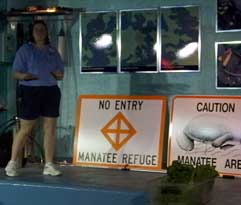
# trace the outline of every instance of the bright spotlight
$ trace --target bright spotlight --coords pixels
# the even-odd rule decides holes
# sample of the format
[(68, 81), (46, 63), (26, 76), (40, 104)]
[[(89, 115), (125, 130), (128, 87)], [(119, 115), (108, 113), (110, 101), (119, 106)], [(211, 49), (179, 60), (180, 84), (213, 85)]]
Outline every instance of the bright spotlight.
[(180, 59), (188, 58), (190, 56), (194, 53), (195, 53), (198, 48), (198, 44), (197, 42), (194, 42), (187, 44), (184, 48), (180, 49), (176, 54), (176, 56)]
[(94, 44), (95, 47), (99, 49), (102, 49), (110, 47), (112, 44), (112, 36), (109, 34), (105, 34), (101, 35), (98, 39), (97, 37), (96, 40)]

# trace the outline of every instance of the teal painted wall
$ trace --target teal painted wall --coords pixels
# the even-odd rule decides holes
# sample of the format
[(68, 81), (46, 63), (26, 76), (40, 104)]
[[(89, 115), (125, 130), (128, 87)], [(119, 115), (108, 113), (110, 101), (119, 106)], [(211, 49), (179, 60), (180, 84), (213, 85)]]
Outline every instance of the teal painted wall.
[(44, 7), (50, 5), (55, 5), (57, 4), (57, 0), (50, 0), (52, 1), (44, 0), (20, 0), (22, 1), (16, 0), (7, 0), (7, 10), (10, 10), (11, 8), (20, 9), (27, 8), (25, 7), (36, 5)]
[[(59, 120), (59, 131), (58, 142), (57, 157), (72, 157), (73, 135), (73, 130), (75, 125), (76, 105), (77, 97), (82, 94), (102, 94), (125, 95), (164, 95), (168, 97), (169, 107), (170, 112), (172, 98), (176, 95), (240, 95), (240, 90), (216, 89), (215, 84), (216, 77), (215, 64), (215, 42), (220, 41), (241, 40), (241, 32), (234, 32), (216, 33), (216, 0), (131, 0), (64, 0), (59, 0), (57, 5), (66, 7), (85, 8), (90, 11), (146, 8), (154, 8), (162, 6), (175, 6), (196, 5), (200, 6), (201, 36), (201, 53), (200, 72), (194, 73), (136, 73), (113, 74), (80, 74), (78, 41), (79, 35), (79, 18), (75, 19), (72, 23), (69, 22), (67, 26), (68, 45), (66, 50), (66, 54), (68, 61), (65, 68), (66, 69), (64, 81), (59, 84), (62, 90), (61, 116)], [(167, 143), (168, 130), (165, 137)], [(164, 152), (166, 152), (166, 146)]]
[[(59, 0), (59, 5), (62, 6), (80, 8), (85, 8), (90, 11), (129, 9), (144, 8), (153, 8), (163, 6), (175, 6), (196, 5), (200, 6), (201, 36), (201, 53), (200, 72), (196, 73), (147, 73), (106, 74), (79, 74), (79, 54), (76, 45), (78, 41), (78, 20), (71, 28), (71, 45), (73, 53), (73, 65), (67, 70), (67, 78), (71, 78), (68, 72), (77, 75), (76, 80), (72, 82), (73, 87), (68, 94), (68, 98), (63, 92), (63, 99), (62, 106), (71, 97), (73, 101), (73, 106), (68, 115), (68, 122), (74, 125), (75, 109), (75, 97), (82, 94), (100, 94), (133, 95), (163, 95), (168, 96), (169, 110), (170, 111), (172, 98), (176, 95), (240, 95), (240, 90), (216, 89), (215, 52), (215, 41), (241, 40), (241, 32), (217, 33), (216, 30), (216, 0), (131, 0), (104, 0), (100, 1), (92, 0), (80, 0), (76, 1), (66, 0)], [(167, 142), (168, 132), (167, 130), (165, 138), (165, 143)], [(64, 115), (62, 115), (62, 120), (64, 121)], [(166, 153), (166, 146), (164, 151)]]
[[(134, 1), (124, 0), (121, 1), (115, 0), (96, 1), (92, 0), (73, 1), (67, 0), (59, 0), (59, 5), (61, 6), (86, 8), (88, 10), (114, 10), (132, 8), (147, 8), (163, 6), (200, 5), (201, 35), (201, 60), (200, 67), (201, 71), (197, 73), (179, 73), (139, 74), (127, 74), (79, 75), (78, 90), (81, 93), (93, 93), (116, 94), (149, 94), (166, 95), (170, 97), (173, 95), (182, 94), (202, 94), (235, 95), (239, 95), (240, 90), (217, 90), (215, 87), (216, 72), (215, 74), (215, 41), (241, 40), (241, 32), (223, 33), (216, 33), (216, 0), (158, 0), (132, 0)], [(78, 32), (75, 26), (72, 29), (73, 47), (76, 46)], [(78, 61), (78, 52), (74, 59)]]
[(6, 0), (1, 0), (0, 3), (0, 11), (7, 9), (6, 8)]
[[(0, 60), (0, 103), (4, 105), (7, 103), (7, 81), (6, 83), (7, 70), (6, 70), (4, 65), (1, 62), (1, 57)], [(2, 48), (3, 34), (4, 29), (5, 21), (3, 17), (1, 17), (0, 22), (0, 56), (2, 56), (3, 49)], [(7, 8), (7, 0), (1, 0), (0, 3), (0, 12), (5, 11)], [(1, 114), (0, 112), (0, 124), (6, 120), (7, 118), (7, 114), (6, 112), (2, 112)], [(1, 131), (1, 126), (0, 129)]]

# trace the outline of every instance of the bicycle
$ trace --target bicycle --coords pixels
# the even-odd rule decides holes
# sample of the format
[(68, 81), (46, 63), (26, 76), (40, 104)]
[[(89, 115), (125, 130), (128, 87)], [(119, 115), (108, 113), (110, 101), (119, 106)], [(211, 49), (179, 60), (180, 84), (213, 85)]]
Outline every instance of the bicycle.
[[(16, 116), (15, 116), (0, 124), (0, 167), (5, 167), (10, 159), (11, 157), (11, 149), (13, 141), (14, 134), (20, 127), (20, 121), (18, 117)], [(40, 158), (41, 164), (44, 160), (44, 152), (42, 146), (31, 136), (29, 136), (29, 138), (38, 149), (40, 152)], [(27, 161), (29, 161), (34, 162), (29, 159), (29, 156), (22, 156), (22, 163), (20, 166), (24, 167), (26, 165)], [(0, 110), (0, 114), (5, 111), (8, 111), (5, 108)]]

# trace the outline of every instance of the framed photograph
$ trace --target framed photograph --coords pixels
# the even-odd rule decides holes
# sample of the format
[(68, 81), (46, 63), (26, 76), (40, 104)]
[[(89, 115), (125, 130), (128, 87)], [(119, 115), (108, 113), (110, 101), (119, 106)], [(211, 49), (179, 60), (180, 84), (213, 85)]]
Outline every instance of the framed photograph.
[(88, 72), (86, 73), (95, 72), (117, 72), (117, 48), (116, 44), (117, 12), (96, 12), (94, 13), (87, 13), (81, 14), (81, 29), (80, 33), (82, 34), (81, 38), (82, 44), (81, 72)]
[(220, 31), (241, 30), (241, 1), (239, 0), (217, 0), (217, 30)]
[(121, 72), (157, 72), (157, 56), (156, 52), (157, 48), (157, 27), (158, 9), (154, 10), (135, 10), (121, 11), (121, 58), (120, 62), (121, 66)]
[(188, 6), (186, 7), (162, 7), (160, 11), (161, 14), (159, 24), (160, 22), (160, 31), (161, 53), (161, 61), (160, 72), (195, 72), (200, 70), (199, 64), (200, 60), (200, 29), (199, 6)]
[(241, 41), (238, 41), (234, 42), (217, 42), (216, 45), (216, 77), (216, 87), (219, 88), (225, 88), (234, 89), (241, 88)]

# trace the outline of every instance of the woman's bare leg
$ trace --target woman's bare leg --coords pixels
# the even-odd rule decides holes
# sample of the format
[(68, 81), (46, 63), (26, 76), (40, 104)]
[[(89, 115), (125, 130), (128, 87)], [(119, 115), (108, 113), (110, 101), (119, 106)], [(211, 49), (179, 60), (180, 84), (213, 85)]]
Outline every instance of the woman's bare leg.
[(45, 158), (45, 163), (53, 162), (54, 154), (55, 150), (56, 138), (56, 130), (57, 118), (45, 117), (43, 117), (44, 136), (44, 140)]
[(25, 120), (21, 119), (20, 122), (20, 129), (14, 137), (13, 143), (12, 146), (12, 150), (11, 159), (12, 161), (16, 161), (19, 156), (20, 153), (24, 146), (27, 139), (30, 135), (36, 123), (36, 120)]
[(61, 171), (60, 171), (54, 166), (53, 161), (55, 151), (56, 137), (56, 130), (57, 118), (44, 117), (43, 119), (44, 133), (44, 140), (45, 158), (45, 166), (43, 172), (44, 175), (57, 176), (61, 175)]

